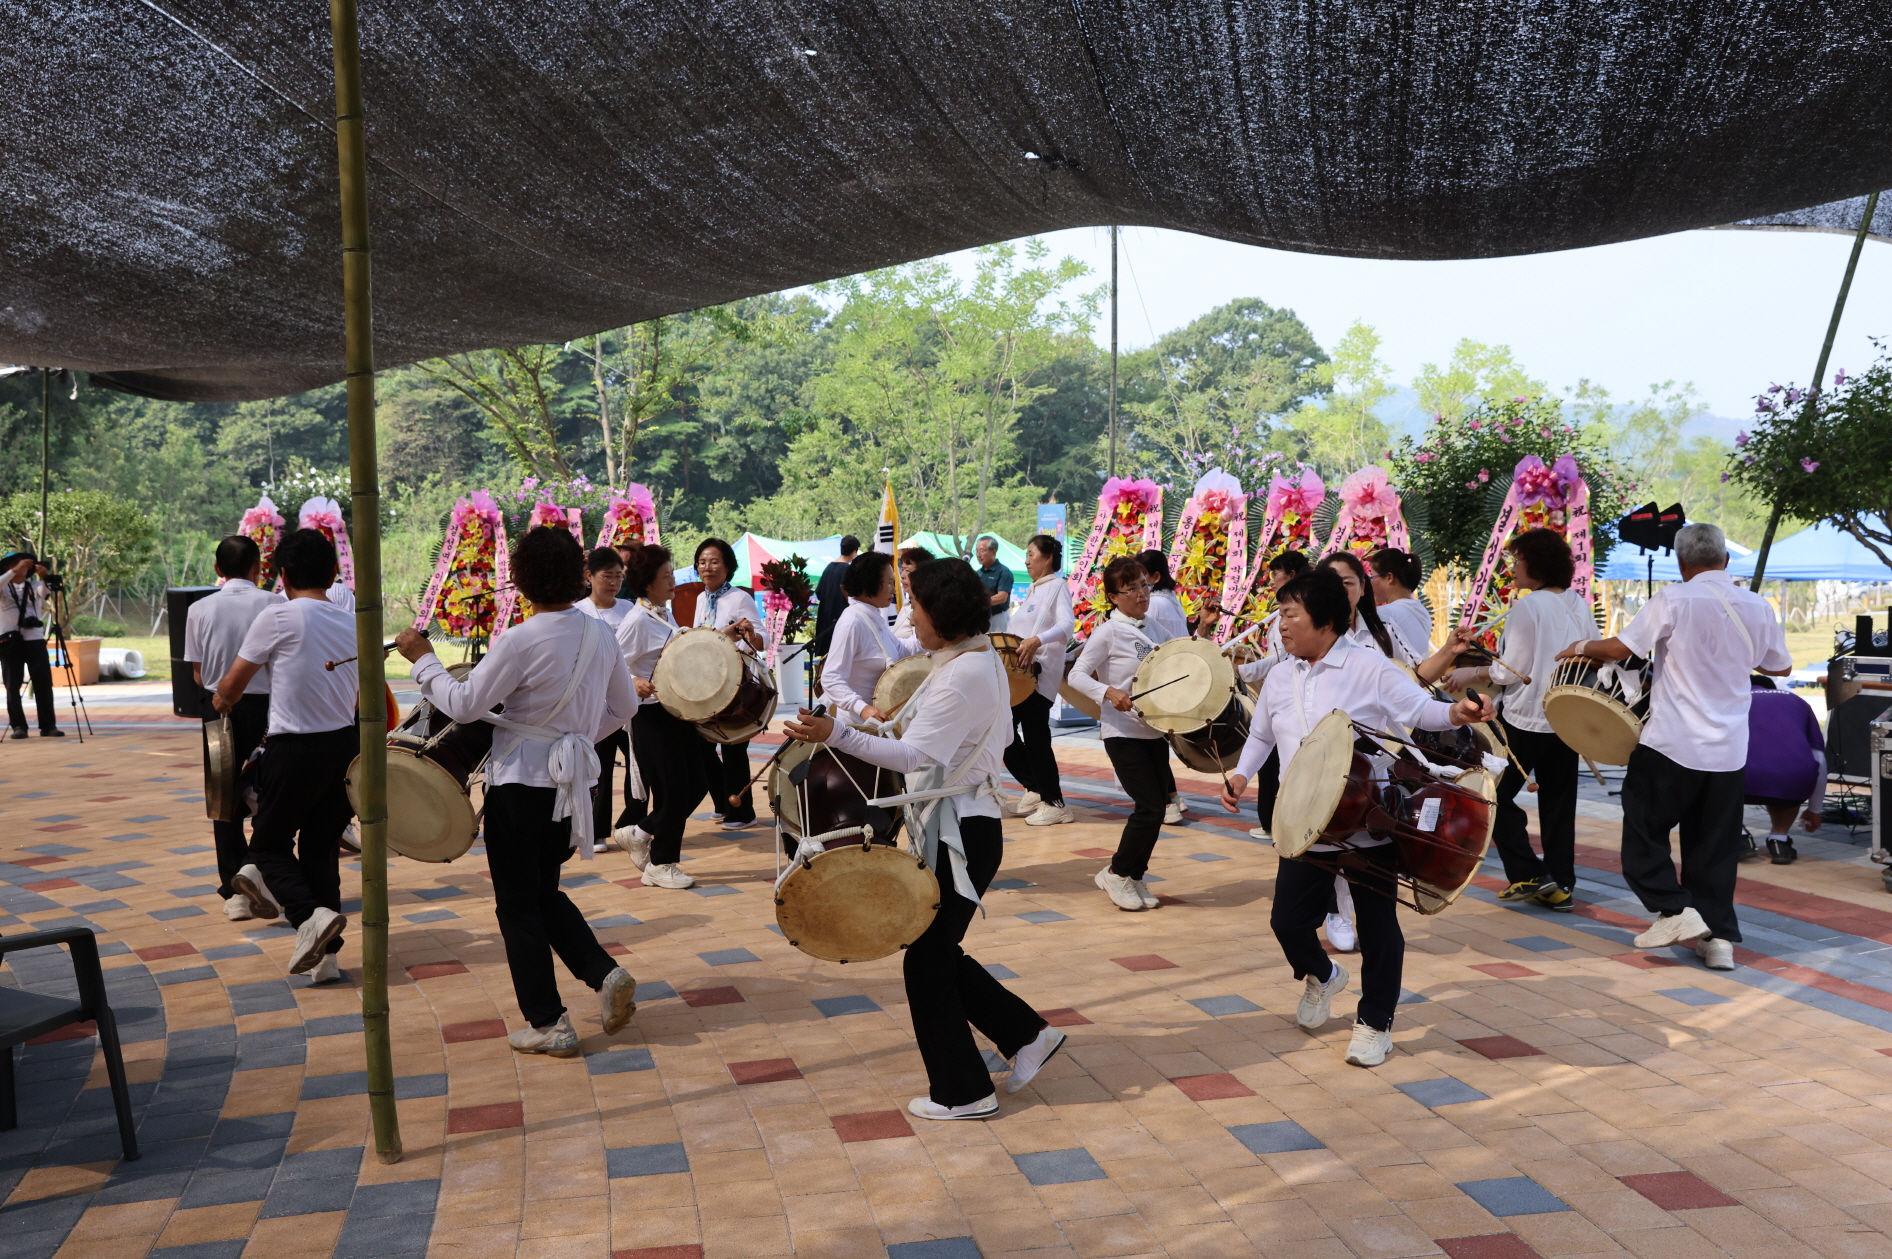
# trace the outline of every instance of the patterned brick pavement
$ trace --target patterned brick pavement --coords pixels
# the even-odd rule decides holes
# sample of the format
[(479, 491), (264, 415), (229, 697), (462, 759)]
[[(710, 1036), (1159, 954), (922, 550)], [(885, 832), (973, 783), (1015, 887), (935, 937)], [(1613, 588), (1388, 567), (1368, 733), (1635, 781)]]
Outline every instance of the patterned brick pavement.
[[(220, 916), (192, 726), (96, 708), (97, 740), (0, 744), (0, 932), (82, 921), (101, 931), (136, 1097), (144, 1159), (121, 1165), (96, 1042), (83, 1034), (19, 1051), (20, 1129), (0, 1136), (0, 1255), (207, 1258), (305, 1255), (806, 1257), (1191, 1256), (1892, 1256), (1892, 903), (1869, 870), (1835, 860), (1743, 868), (1744, 967), (1708, 973), (1685, 952), (1643, 955), (1628, 940), (1646, 919), (1611, 868), (1612, 827), (1585, 817), (1583, 912), (1569, 916), (1498, 906), (1496, 869), (1442, 917), (1405, 917), (1410, 949), (1394, 1058), (1374, 1072), (1344, 1065), (1345, 1019), (1310, 1038), (1291, 1023), (1297, 991), (1265, 926), (1276, 855), (1195, 793), (1190, 824), (1166, 829), (1154, 867), (1165, 908), (1120, 914), (1089, 883), (1123, 806), (1096, 750), (1064, 751), (1080, 824), (1037, 830), (1009, 821), (1007, 862), (968, 949), (1071, 1034), (1070, 1048), (991, 1122), (930, 1126), (903, 1113), (925, 1084), (909, 1034), (897, 959), (842, 968), (792, 951), (773, 929), (769, 836), (693, 826), (685, 846), (694, 892), (641, 888), (621, 855), (569, 866), (571, 895), (640, 981), (638, 1015), (619, 1037), (603, 1037), (589, 992), (566, 982), (586, 1056), (571, 1062), (511, 1056), (502, 1035), (517, 1023), (482, 862), (393, 863), (393, 1024), (405, 1161), (384, 1167), (370, 1153), (353, 939), (342, 955), (351, 983), (317, 988), (285, 975), (289, 933)], [(56, 991), (64, 955), (14, 955), (3, 981)]]

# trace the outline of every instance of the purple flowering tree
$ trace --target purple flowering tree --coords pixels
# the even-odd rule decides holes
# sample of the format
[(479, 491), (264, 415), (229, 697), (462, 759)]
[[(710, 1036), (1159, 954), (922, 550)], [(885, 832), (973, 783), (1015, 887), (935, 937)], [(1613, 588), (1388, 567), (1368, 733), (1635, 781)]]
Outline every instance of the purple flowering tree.
[(1830, 388), (1812, 390), (1776, 383), (1758, 396), (1753, 430), (1738, 435), (1727, 468), (1727, 478), (1790, 518), (1810, 522), (1829, 521), (1849, 532), (1888, 565), (1892, 567), (1892, 353), (1876, 338), (1880, 357), (1859, 376), (1836, 371)]

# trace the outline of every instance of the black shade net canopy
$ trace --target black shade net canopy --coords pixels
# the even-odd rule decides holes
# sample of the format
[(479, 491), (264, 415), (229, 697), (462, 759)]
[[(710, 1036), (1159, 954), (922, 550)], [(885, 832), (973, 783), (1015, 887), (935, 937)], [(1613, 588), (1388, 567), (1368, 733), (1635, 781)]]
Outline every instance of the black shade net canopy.
[[(1116, 223), (1173, 228), (1274, 248), (1385, 259), (1468, 258), (1575, 248), (1785, 213), (1892, 186), (1892, 5), (1771, 0), (1143, 0), (638, 0), (378, 0), (361, 13), (374, 244), (377, 360), (385, 366), (478, 347), (556, 341), (648, 318), (1050, 229)], [(0, 0), (5, 92), (0, 98), (0, 360), (86, 369), (125, 389), (184, 400), (238, 400), (300, 391), (343, 376), (333, 89), (327, 6), (311, 0)]]

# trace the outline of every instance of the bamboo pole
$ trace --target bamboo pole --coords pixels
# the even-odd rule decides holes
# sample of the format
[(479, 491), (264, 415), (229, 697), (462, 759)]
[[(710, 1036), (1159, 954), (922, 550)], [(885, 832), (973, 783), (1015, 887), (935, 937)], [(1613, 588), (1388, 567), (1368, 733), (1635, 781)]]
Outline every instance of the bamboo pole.
[[(1832, 348), (1861, 253), (1875, 215), (1880, 193), (1875, 191), (1868, 196), (1838, 292), (1813, 377), (1807, 392), (1806, 405), (1810, 412), (1821, 389)], [(1756, 560), (1754, 572), (1748, 584), (1750, 590), (1758, 591), (1764, 578), (1768, 557), (1783, 513), (1781, 503), (1777, 501), (1772, 508)]]
[(369, 1103), (377, 1155), (382, 1163), (398, 1162), (403, 1154), (394, 1095), (387, 980), (389, 908), (386, 875), (386, 718), (381, 555), (373, 361), (370, 242), (368, 229), (367, 180), (356, 0), (330, 0), (335, 82), (341, 218), (347, 403), (348, 407), (359, 692), (360, 769), (358, 787), (362, 898), (361, 941), (363, 960), (362, 1003)]

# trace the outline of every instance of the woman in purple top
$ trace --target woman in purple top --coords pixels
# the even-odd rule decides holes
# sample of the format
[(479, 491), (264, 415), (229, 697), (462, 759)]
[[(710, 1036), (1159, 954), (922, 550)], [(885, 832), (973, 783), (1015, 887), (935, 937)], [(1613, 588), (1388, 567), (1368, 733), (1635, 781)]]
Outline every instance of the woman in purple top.
[(1797, 812), (1804, 829), (1811, 833), (1820, 827), (1827, 774), (1823, 735), (1811, 706), (1791, 692), (1777, 689), (1773, 678), (1755, 674), (1751, 679), (1748, 756), (1744, 790), (1746, 803), (1766, 806), (1771, 824), (1766, 846), (1774, 864), (1789, 864), (1797, 858), (1789, 832)]

